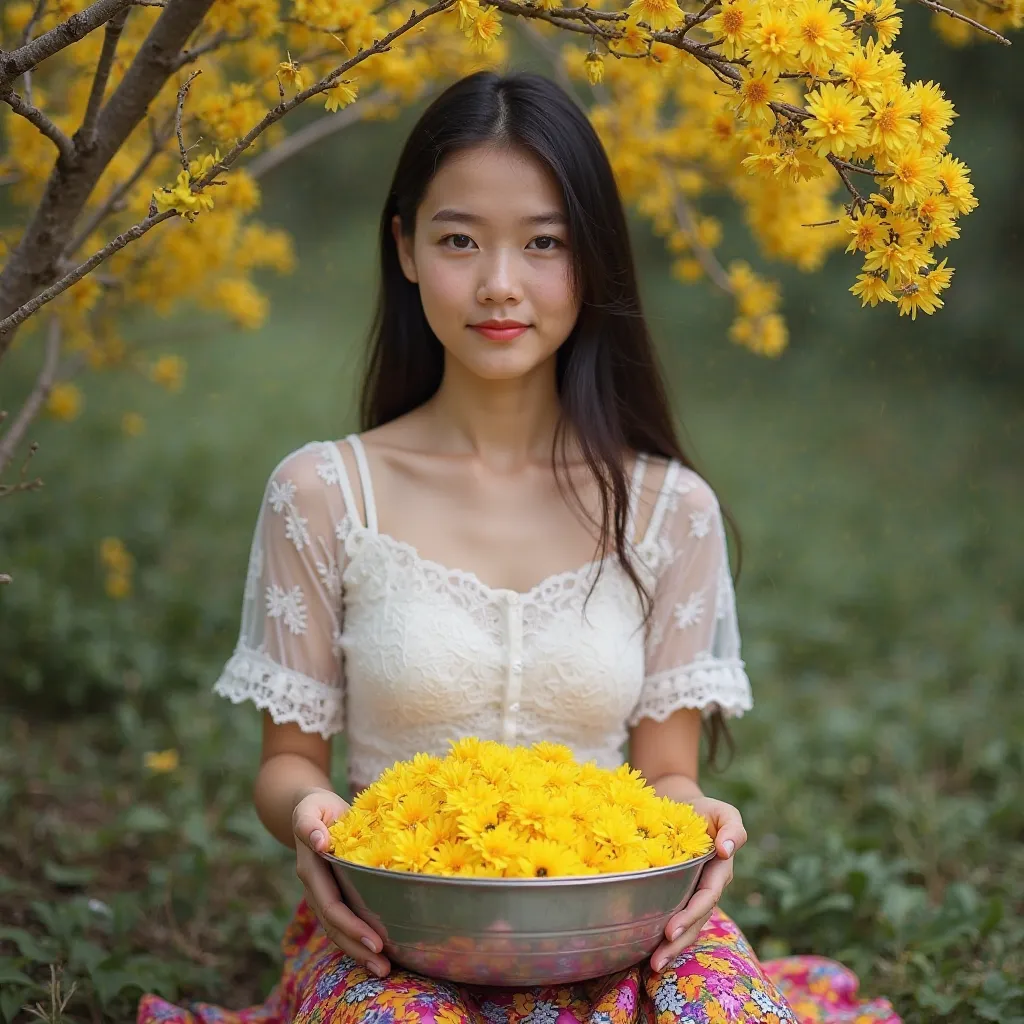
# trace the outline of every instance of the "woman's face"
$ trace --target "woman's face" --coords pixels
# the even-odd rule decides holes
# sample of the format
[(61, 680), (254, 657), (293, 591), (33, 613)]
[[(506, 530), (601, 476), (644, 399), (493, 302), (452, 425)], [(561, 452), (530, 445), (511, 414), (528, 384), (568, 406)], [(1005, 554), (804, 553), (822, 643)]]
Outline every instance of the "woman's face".
[[(579, 304), (572, 294), (570, 243), (565, 207), (560, 188), (548, 169), (531, 155), (484, 144), (451, 156), (434, 175), (416, 214), (414, 239), (404, 238), (397, 215), (391, 223), (405, 277), (418, 284), (426, 319), (450, 357), (459, 361), (470, 372), (489, 381), (522, 377), (548, 361), (568, 336), (578, 318)], [(519, 333), (485, 333), (474, 326), (491, 320), (514, 321), (527, 326)]]

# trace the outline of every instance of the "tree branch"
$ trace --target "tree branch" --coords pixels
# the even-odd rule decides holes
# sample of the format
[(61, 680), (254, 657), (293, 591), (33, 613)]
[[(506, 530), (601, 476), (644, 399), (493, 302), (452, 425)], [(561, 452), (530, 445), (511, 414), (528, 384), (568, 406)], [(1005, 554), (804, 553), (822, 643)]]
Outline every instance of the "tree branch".
[[(394, 40), (407, 32), (421, 22), (453, 6), (456, 0), (439, 0), (421, 12), (411, 14), (404, 23), (332, 70), (317, 83), (297, 93), (289, 100), (283, 101), (267, 112), (264, 116), (243, 138), (239, 139), (229, 152), (200, 179), (193, 184), (193, 191), (199, 191), (208, 186), (221, 171), (230, 169), (240, 156), (264, 131), (290, 111), (313, 96), (328, 91), (348, 71), (371, 56), (387, 51)], [(0, 322), (0, 333), (4, 324)]]
[(78, 281), (116, 252), (141, 237), (158, 224), (179, 214), (172, 210), (167, 210), (161, 213), (152, 214), (115, 238), (91, 257), (52, 285), (31, 299), (0, 322), (0, 337), (7, 335), (44, 305), (51, 301)]
[(0, 439), (0, 475), (12, 459), (26, 432), (51, 392), (56, 381), (59, 359), (61, 335), (60, 322), (57, 317), (53, 317), (50, 322), (47, 336), (44, 363), (32, 391), (27, 398), (10, 426)]
[(123, 208), (123, 199), (146, 171), (151, 163), (162, 151), (174, 132), (174, 118), (170, 116), (160, 130), (151, 130), (151, 142), (149, 150), (129, 177), (114, 188), (100, 206), (89, 216), (76, 235), (66, 246), (63, 253), (64, 258), (70, 258), (109, 214)]
[[(37, 0), (31, 16), (22, 33), (21, 45), (25, 45), (29, 40), (46, 4), (47, 0)], [(34, 104), (32, 88), (32, 75), (31, 70), (26, 70), (24, 74), (25, 92), (26, 101), (30, 104)]]
[(966, 23), (980, 31), (994, 38), (1002, 44), (1008, 46), (1012, 45), (1010, 40), (995, 30), (953, 9), (933, 0), (913, 0), (918, 4), (934, 12), (941, 13)]
[(41, 133), (52, 141), (57, 148), (62, 159), (69, 164), (75, 161), (77, 153), (74, 143), (45, 113), (24, 99), (9, 87), (7, 92), (0, 93), (0, 100), (6, 103), (18, 114), (34, 125)]
[(37, 38), (0, 57), (0, 86), (8, 85), (20, 75), (31, 70), (47, 58), (78, 41), (109, 20), (120, 11), (133, 5), (134, 0), (97, 0), (93, 4)]
[(679, 226), (688, 234), (691, 247), (699, 262), (710, 280), (722, 290), (731, 295), (734, 291), (727, 273), (712, 251), (700, 242), (697, 235), (696, 217), (684, 196), (676, 191), (673, 200), (673, 204)]
[(393, 102), (396, 97), (391, 93), (383, 92), (362, 99), (333, 113), (319, 118), (285, 137), (280, 143), (258, 155), (245, 166), (246, 173), (255, 179), (260, 178), (313, 144), (365, 118), (378, 106)]
[(127, 6), (106, 23), (104, 40), (102, 49), (95, 72), (91, 90), (83, 120), (76, 137), (80, 138), (84, 147), (91, 148), (95, 143), (95, 130), (96, 122), (102, 103), (117, 47), (129, 10)]

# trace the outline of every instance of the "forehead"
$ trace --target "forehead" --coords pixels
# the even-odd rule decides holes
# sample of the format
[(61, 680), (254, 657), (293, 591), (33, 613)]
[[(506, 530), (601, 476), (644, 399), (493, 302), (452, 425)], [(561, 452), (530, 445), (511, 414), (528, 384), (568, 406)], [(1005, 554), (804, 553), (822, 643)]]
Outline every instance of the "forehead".
[(439, 169), (429, 184), (420, 208), (420, 213), (428, 222), (437, 214), (455, 210), (467, 213), (479, 222), (510, 223), (536, 218), (540, 215), (556, 212), (565, 215), (565, 206), (561, 188), (551, 171), (537, 158), (520, 150), (488, 145), (461, 151), (449, 157)]

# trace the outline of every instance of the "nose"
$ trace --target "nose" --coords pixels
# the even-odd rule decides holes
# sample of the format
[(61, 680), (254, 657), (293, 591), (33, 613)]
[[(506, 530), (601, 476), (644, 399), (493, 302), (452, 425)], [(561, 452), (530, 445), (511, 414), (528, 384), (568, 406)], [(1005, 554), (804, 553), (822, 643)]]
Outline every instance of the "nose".
[(485, 259), (480, 261), (481, 277), (478, 286), (477, 300), (482, 304), (491, 303), (519, 302), (522, 298), (522, 288), (517, 270), (517, 254), (507, 247), (496, 247)]

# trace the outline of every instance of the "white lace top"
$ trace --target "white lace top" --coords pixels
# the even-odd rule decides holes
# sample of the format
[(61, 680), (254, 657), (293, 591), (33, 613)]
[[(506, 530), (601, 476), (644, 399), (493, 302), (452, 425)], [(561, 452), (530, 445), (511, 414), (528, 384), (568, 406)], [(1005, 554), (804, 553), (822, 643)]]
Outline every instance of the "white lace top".
[[(714, 491), (696, 472), (674, 461), (669, 466), (644, 536), (632, 544), (635, 565), (654, 598), (654, 612), (645, 630), (637, 591), (616, 558), (607, 559), (583, 616), (583, 605), (598, 562), (548, 577), (526, 592), (489, 587), (474, 575), (425, 559), (410, 545), (378, 531), (372, 484), (361, 439), (350, 435), (367, 512), (364, 524), (336, 441), (310, 442), (286, 456), (271, 475), (259, 513), (248, 566), (239, 640), (214, 689), (235, 702), (251, 700), (280, 723), (291, 722), (325, 737), (346, 730), (350, 783), (355, 790), (373, 781), (385, 768), (420, 751), (444, 755), (450, 738), (474, 735), (517, 745), (544, 739), (569, 745), (578, 757), (609, 768), (622, 763), (628, 727), (646, 716), (662, 721), (679, 708), (719, 709), (731, 716), (751, 708), (750, 685), (741, 659), (735, 600), (720, 509)], [(641, 455), (633, 477), (629, 538), (646, 461)]]

